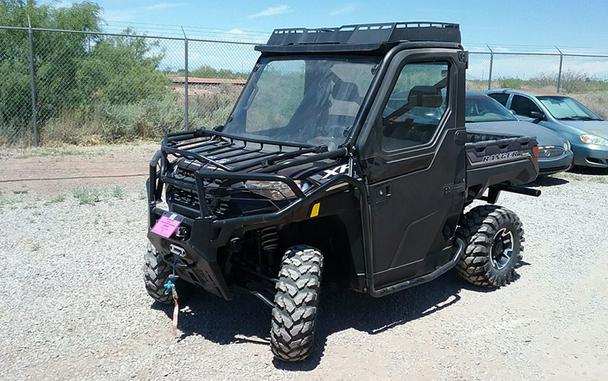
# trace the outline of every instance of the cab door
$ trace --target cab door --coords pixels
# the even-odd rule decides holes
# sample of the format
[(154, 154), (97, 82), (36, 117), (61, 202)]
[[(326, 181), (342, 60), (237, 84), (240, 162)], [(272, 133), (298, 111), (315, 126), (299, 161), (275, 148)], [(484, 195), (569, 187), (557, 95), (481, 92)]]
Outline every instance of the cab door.
[(446, 49), (429, 49), (424, 50), (406, 50), (396, 54), (389, 65), (358, 142), (362, 158), (362, 165), (368, 189), (368, 227), (371, 234), (370, 240), (372, 281), (375, 290), (427, 274), (453, 257), (453, 236), (464, 205), (465, 164), (464, 97), (464, 75), (467, 55), (461, 51)]

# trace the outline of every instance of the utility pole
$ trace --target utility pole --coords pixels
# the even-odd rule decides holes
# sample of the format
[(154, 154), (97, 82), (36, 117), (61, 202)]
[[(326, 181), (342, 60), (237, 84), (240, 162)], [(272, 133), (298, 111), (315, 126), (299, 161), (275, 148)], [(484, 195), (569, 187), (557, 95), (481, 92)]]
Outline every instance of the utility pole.
[(563, 53), (556, 45), (555, 47), (558, 51), (560, 55), (560, 59), (559, 66), (557, 81), (557, 93), (560, 93), (561, 85), (562, 70), (563, 64)]
[(493, 66), (494, 53), (490, 46), (488, 45), (486, 45), (488, 49), (490, 52), (490, 64), (489, 69), (488, 86), (488, 90), (490, 90), (492, 86), (492, 82)]

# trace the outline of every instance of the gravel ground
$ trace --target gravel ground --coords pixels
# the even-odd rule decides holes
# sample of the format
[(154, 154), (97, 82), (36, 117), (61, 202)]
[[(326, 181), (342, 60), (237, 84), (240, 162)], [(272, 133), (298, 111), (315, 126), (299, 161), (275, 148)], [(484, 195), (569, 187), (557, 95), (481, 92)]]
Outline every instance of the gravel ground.
[(0, 254), (6, 270), (0, 273), (0, 365), (0, 379), (195, 379), (310, 379), (359, 379), (396, 378), (486, 380), (491, 379), (603, 379), (608, 377), (608, 263), (608, 183), (570, 178), (545, 180), (540, 184), (544, 194), (538, 199), (505, 193), (499, 202), (518, 213), (523, 221), (527, 239), (520, 279), (506, 288), (486, 293), (465, 285), (453, 271), (430, 283), (380, 299), (332, 290), (324, 290), (317, 334), (317, 347), (311, 359), (301, 364), (285, 365), (273, 361), (267, 342), (271, 315), (256, 298), (241, 294), (230, 304), (207, 294), (194, 297), (182, 311), (180, 325), (183, 335), (177, 340), (170, 335), (170, 311), (153, 304), (145, 292), (140, 273), (145, 242), (145, 203), (141, 189), (103, 194), (101, 202), (81, 206), (73, 196), (58, 197), (17, 194), (0, 196)]

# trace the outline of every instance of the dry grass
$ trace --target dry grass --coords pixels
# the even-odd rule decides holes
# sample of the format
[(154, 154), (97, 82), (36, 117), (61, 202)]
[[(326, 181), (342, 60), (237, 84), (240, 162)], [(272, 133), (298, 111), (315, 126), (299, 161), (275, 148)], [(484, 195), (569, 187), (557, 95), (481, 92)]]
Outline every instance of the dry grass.
[(85, 158), (97, 157), (107, 155), (119, 157), (126, 151), (139, 153), (142, 152), (147, 154), (157, 149), (159, 142), (158, 138), (148, 140), (138, 140), (123, 144), (104, 144), (88, 146), (57, 143), (53, 145), (41, 147), (9, 148), (3, 148), (0, 152), (0, 159), (25, 159), (39, 157), (55, 157), (78, 156)]
[(603, 91), (601, 92), (597, 92), (581, 94), (569, 94), (584, 104), (588, 107), (593, 111), (598, 114), (604, 119), (608, 119), (608, 91)]
[(115, 199), (124, 200), (127, 195), (126, 189), (122, 186), (116, 185), (110, 188), (83, 187), (79, 187), (73, 190), (72, 193), (73, 197), (78, 201), (80, 205), (92, 205), (98, 202), (105, 201), (111, 199)]

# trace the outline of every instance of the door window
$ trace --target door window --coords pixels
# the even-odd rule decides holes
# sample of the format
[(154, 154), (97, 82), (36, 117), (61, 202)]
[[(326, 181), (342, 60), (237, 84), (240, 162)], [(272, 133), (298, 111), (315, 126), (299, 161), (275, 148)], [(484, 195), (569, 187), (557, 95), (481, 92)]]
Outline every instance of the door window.
[(509, 97), (509, 94), (507, 93), (493, 93), (487, 95), (489, 96), (500, 103), (504, 106), (505, 106), (506, 108)]
[(511, 109), (518, 115), (529, 117), (532, 111), (540, 112), (539, 107), (530, 99), (526, 97), (518, 95), (514, 95), (513, 99), (511, 103)]
[(447, 63), (411, 63), (405, 65), (401, 71), (383, 111), (382, 116), (382, 150), (387, 151), (393, 151), (425, 144), (431, 141), (447, 108), (448, 80), (449, 67)]

